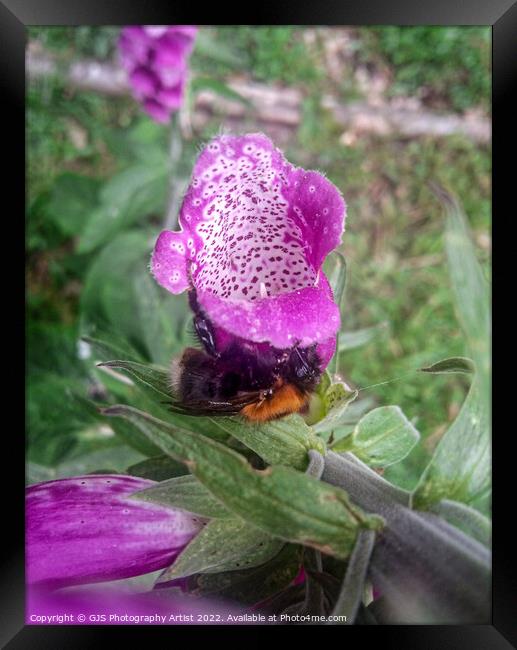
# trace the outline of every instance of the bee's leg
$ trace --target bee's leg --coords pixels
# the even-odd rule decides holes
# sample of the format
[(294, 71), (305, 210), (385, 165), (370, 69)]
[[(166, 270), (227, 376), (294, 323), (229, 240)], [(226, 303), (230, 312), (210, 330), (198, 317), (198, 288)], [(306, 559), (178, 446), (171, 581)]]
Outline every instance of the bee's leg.
[(215, 336), (212, 325), (208, 319), (200, 315), (196, 315), (194, 318), (194, 326), (197, 336), (209, 355), (216, 357), (219, 355), (216, 349)]
[(197, 293), (193, 287), (189, 292), (189, 303), (194, 315), (194, 326), (197, 337), (209, 355), (216, 357), (219, 355), (216, 349), (215, 338), (215, 333), (212, 325), (210, 321), (203, 312), (197, 300)]
[(305, 348), (295, 345), (292, 349), (285, 369), (288, 379), (304, 390), (311, 390), (317, 383), (321, 375), (320, 362), (316, 350), (316, 344)]

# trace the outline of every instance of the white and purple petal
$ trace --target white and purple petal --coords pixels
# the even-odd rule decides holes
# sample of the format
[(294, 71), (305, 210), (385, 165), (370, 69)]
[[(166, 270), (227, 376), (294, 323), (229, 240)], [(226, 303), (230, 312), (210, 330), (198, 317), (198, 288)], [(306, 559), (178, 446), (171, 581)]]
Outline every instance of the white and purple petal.
[(130, 498), (130, 494), (153, 485), (153, 481), (129, 476), (115, 475), (88, 475), (51, 481), (30, 486), (26, 495), (26, 575), (28, 583), (41, 584), (54, 588), (69, 585), (122, 579), (146, 573), (168, 566), (201, 528), (203, 520), (189, 513)]

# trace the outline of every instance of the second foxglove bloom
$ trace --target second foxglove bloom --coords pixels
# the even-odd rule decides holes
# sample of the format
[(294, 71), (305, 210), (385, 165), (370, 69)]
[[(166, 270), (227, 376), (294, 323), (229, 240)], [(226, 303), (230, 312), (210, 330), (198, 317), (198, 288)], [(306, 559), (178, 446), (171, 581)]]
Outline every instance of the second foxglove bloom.
[(192, 49), (197, 30), (194, 26), (175, 25), (171, 26), (148, 26), (129, 26), (123, 29), (119, 41), (119, 51), (122, 64), (127, 72), (130, 85), (135, 98), (142, 103), (143, 108), (155, 121), (165, 123), (169, 121), (171, 114), (179, 109), (182, 104), (188, 68), (188, 58)]
[(154, 481), (131, 476), (115, 475), (88, 475), (55, 480), (33, 485), (26, 489), (26, 583), (52, 589), (71, 585), (116, 580), (136, 576), (169, 566), (202, 527), (204, 521), (190, 513), (131, 498), (131, 494), (154, 485)]

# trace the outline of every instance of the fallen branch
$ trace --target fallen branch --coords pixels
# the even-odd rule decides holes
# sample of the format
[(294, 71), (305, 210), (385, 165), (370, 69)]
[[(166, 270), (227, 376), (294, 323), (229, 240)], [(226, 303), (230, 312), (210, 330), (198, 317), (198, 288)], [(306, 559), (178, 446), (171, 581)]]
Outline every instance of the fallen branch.
[[(491, 124), (488, 118), (478, 115), (438, 114), (427, 110), (402, 108), (385, 103), (376, 106), (363, 102), (340, 103), (335, 97), (329, 95), (322, 98), (322, 106), (332, 112), (335, 121), (345, 129), (342, 138), (343, 144), (351, 144), (356, 137), (365, 134), (372, 134), (385, 137), (394, 134), (406, 137), (417, 137), (426, 135), (441, 137), (457, 134), (462, 134), (478, 143), (489, 143), (491, 136)], [(249, 81), (228, 81), (228, 86), (250, 102), (251, 108), (236, 100), (225, 98), (209, 90), (200, 91), (196, 97), (192, 123), (195, 128), (200, 128), (214, 115), (220, 115), (231, 120), (243, 120), (251, 115), (255, 122), (294, 129), (301, 123), (303, 93), (295, 88), (273, 87)], [(29, 80), (58, 74), (68, 84), (79, 89), (112, 95), (124, 95), (129, 93), (129, 88), (124, 70), (114, 63), (102, 63), (94, 61), (78, 61), (64, 67), (47, 53), (34, 51), (30, 47), (27, 56), (27, 68)]]

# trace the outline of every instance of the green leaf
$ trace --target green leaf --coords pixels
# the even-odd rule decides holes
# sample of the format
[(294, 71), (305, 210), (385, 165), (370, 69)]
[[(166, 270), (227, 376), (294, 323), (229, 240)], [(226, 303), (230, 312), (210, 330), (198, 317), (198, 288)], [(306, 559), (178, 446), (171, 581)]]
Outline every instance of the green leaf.
[(338, 336), (338, 348), (339, 352), (347, 351), (361, 347), (369, 343), (379, 336), (387, 331), (388, 326), (388, 322), (386, 321), (370, 327), (348, 332), (341, 332)]
[(466, 218), (461, 208), (454, 197), (441, 190), (438, 195), (446, 212), (446, 223), (445, 242), (453, 292), (455, 296), (455, 302), (461, 326), (466, 335), (471, 352), (478, 372), (480, 376), (482, 392), (486, 387), (488, 395), (490, 327), (490, 316), (489, 287), (477, 258)]
[(248, 423), (239, 418), (216, 418), (212, 419), (213, 424), (234, 437), (246, 446), (254, 451), (268, 464), (288, 465), (302, 470), (306, 468), (308, 462), (307, 453), (310, 448), (322, 449), (323, 443), (313, 436), (311, 430), (300, 415), (295, 414), (281, 419), (262, 424)]
[(128, 445), (146, 456), (154, 456), (160, 453), (161, 449), (157, 446), (151, 443), (151, 441), (142, 435), (140, 429), (130, 422), (124, 421), (118, 421), (110, 424), (117, 436)]
[(235, 514), (264, 531), (286, 540), (311, 546), (331, 555), (346, 558), (352, 550), (359, 528), (379, 528), (383, 521), (374, 515), (366, 515), (352, 505), (344, 492), (288, 467), (281, 466), (271, 467), (263, 471), (254, 470), (239, 454), (208, 438), (177, 428), (130, 407), (119, 405), (103, 410), (106, 415), (123, 417), (138, 427), (154, 443), (172, 457), (186, 464), (194, 475), (221, 501)]
[(47, 210), (47, 214), (52, 221), (57, 224), (61, 231), (66, 235), (74, 236), (79, 234), (85, 227), (98, 202), (97, 198), (99, 182), (95, 179), (67, 172), (58, 177), (54, 182)]
[[(140, 232), (129, 232), (118, 236), (98, 255), (87, 276), (81, 299), (81, 332), (108, 344), (101, 353), (101, 361), (117, 359), (139, 361), (150, 359), (168, 368), (172, 356), (180, 352), (185, 346), (184, 334), (187, 319), (191, 317), (185, 296), (168, 296), (157, 288), (149, 273), (148, 267), (150, 250), (153, 243)], [(116, 351), (115, 348), (128, 348), (129, 352)], [(138, 347), (138, 353), (131, 351), (131, 347)], [(110, 334), (97, 333), (100, 324), (101, 331)], [(131, 346), (122, 343), (131, 341)]]
[(387, 406), (374, 409), (360, 419), (352, 435), (340, 441), (333, 447), (333, 451), (350, 451), (367, 465), (375, 467), (384, 467), (400, 461), (406, 456), (417, 443), (420, 437), (418, 432), (406, 417), (398, 406)]
[(177, 508), (209, 518), (229, 518), (233, 517), (232, 513), (210, 493), (208, 489), (192, 475), (184, 475), (161, 481), (160, 484), (135, 493), (132, 497)]
[(491, 488), (489, 423), (486, 400), (480, 395), (479, 384), (476, 377), (457, 417), (438, 443), (432, 458), (414, 491), (413, 500), (414, 508), (426, 510), (443, 499), (457, 501), (474, 506), (477, 500), (488, 495)]
[(119, 360), (101, 362), (98, 366), (124, 370), (135, 382), (153, 397), (161, 401), (166, 400), (171, 401), (171, 396), (170, 379), (169, 374), (165, 368), (157, 366), (143, 364), (131, 361)]
[(256, 567), (245, 570), (236, 570), (218, 573), (200, 574), (192, 577), (188, 582), (189, 592), (199, 596), (212, 596), (246, 605), (256, 604), (286, 588), (298, 574), (301, 561), (302, 547), (289, 544), (285, 544), (277, 555), (268, 562)]
[(191, 85), (192, 91), (197, 92), (207, 90), (214, 92), (230, 100), (234, 100), (244, 104), (249, 107), (253, 106), (251, 102), (236, 91), (224, 83), (216, 79), (208, 77), (198, 77), (192, 80)]
[(310, 426), (312, 426), (321, 420), (322, 420), (326, 413), (326, 406), (324, 400), (324, 396), (331, 383), (331, 377), (329, 371), (325, 370), (322, 375), (319, 383), (310, 398), (307, 411), (301, 414), (305, 422)]
[(82, 475), (102, 471), (102, 473), (115, 473), (124, 472), (127, 465), (142, 460), (143, 455), (133, 448), (126, 445), (122, 445), (117, 441), (118, 444), (104, 449), (98, 449), (89, 453), (82, 453), (77, 455), (56, 467), (55, 472), (56, 478)]
[(345, 256), (339, 251), (335, 250), (328, 255), (325, 261), (324, 269), (331, 287), (336, 304), (340, 305), (342, 300), (346, 285), (346, 274), (347, 266)]
[(55, 466), (67, 459), (73, 451), (77, 445), (77, 436), (80, 431), (92, 425), (95, 420), (90, 413), (78, 410), (71, 395), (71, 391), (84, 391), (86, 382), (78, 378), (46, 371), (31, 373), (27, 388), (27, 410), (29, 453), (28, 460), (44, 466)]
[(353, 390), (343, 382), (338, 382), (331, 385), (324, 394), (323, 399), (326, 413), (325, 417), (313, 426), (313, 430), (319, 433), (323, 433), (331, 431), (341, 424), (345, 413), (349, 405), (357, 398), (358, 390)]
[(323, 397), (330, 387), (332, 383), (332, 379), (330, 374), (328, 370), (325, 370), (322, 374), (320, 381), (316, 389), (316, 393), (322, 397)]
[(115, 157), (126, 162), (132, 162), (136, 160), (147, 162), (164, 161), (167, 149), (167, 129), (164, 129), (162, 125), (148, 119), (147, 116), (141, 115), (137, 120), (135, 126), (128, 129), (110, 129), (106, 131), (105, 142)]
[(221, 41), (221, 39), (217, 39), (211, 34), (209, 30), (205, 29), (198, 33), (195, 44), (195, 53), (202, 55), (213, 61), (227, 64), (242, 69), (242, 65), (246, 65), (246, 60), (243, 61), (243, 53), (241, 52), (238, 54), (228, 45)]
[(477, 258), (466, 218), (456, 199), (440, 187), (433, 187), (446, 212), (446, 224), (445, 241), (452, 287), (459, 319), (476, 369), (476, 373), (468, 395), (456, 419), (442, 437), (414, 492), (413, 499), (415, 506), (424, 509), (429, 508), (443, 499), (461, 502), (486, 511), (491, 487), (490, 430), (490, 317), (489, 288)]
[(132, 361), (136, 361), (141, 357), (125, 342), (121, 341), (114, 337), (104, 334), (101, 339), (89, 336), (82, 336), (81, 339), (92, 347), (94, 351), (100, 358), (111, 357), (121, 357), (128, 358)]
[(26, 475), (25, 479), (26, 485), (30, 485), (55, 479), (55, 470), (51, 468), (29, 461), (26, 465)]
[(131, 167), (127, 168), (110, 178), (100, 191), (100, 206), (94, 210), (80, 237), (78, 249), (78, 253), (88, 253), (109, 240), (120, 230), (129, 226), (140, 217), (157, 212), (161, 213), (165, 206), (168, 187), (168, 168), (163, 161), (154, 162), (147, 161), (137, 163)]
[[(132, 280), (136, 275), (148, 273), (148, 264), (151, 245), (141, 232), (130, 231), (117, 236), (98, 254), (87, 275), (81, 297), (81, 333), (95, 336), (95, 328), (101, 324), (102, 329), (115, 333), (119, 340), (142, 341), (141, 324), (137, 314), (137, 298)], [(115, 355), (115, 358), (131, 358), (131, 356)], [(112, 354), (107, 358), (113, 358)]]
[(168, 411), (165, 404), (172, 402), (172, 392), (169, 382), (169, 376), (165, 368), (158, 366), (122, 360), (102, 362), (99, 367), (106, 367), (122, 371), (135, 381), (137, 386), (146, 398), (141, 405), (145, 410), (152, 411), (153, 415), (166, 420), (180, 428), (202, 434), (218, 440), (226, 441), (229, 436), (224, 430), (217, 426), (213, 419), (206, 417), (195, 417), (188, 415), (183, 415)]
[(127, 474), (157, 481), (164, 481), (171, 478), (183, 476), (188, 473), (187, 468), (182, 464), (165, 455), (157, 455), (130, 466), (126, 469)]
[[(336, 304), (340, 307), (343, 300), (346, 283), (346, 274), (347, 268), (345, 255), (338, 251), (333, 251), (326, 259), (324, 265), (324, 271), (329, 281)], [(338, 371), (339, 355), (339, 351), (337, 348), (329, 364), (328, 369), (329, 373), (334, 376)]]
[[(154, 456), (160, 453), (160, 449), (154, 445), (143, 435), (139, 429), (129, 422), (121, 420), (110, 421), (110, 427), (120, 441), (124, 442), (128, 446), (146, 456)], [(82, 411), (101, 423), (105, 424), (106, 421), (101, 412), (101, 408), (95, 403), (79, 394), (75, 392), (71, 394), (78, 412)]]
[(197, 573), (215, 573), (253, 567), (267, 562), (279, 552), (284, 545), (282, 541), (271, 537), (240, 519), (213, 520), (200, 531), (182, 552), (171, 566), (162, 573), (158, 583), (164, 583), (177, 578), (184, 577)]
[(150, 358), (156, 363), (168, 366), (174, 354), (180, 354), (186, 346), (186, 342), (184, 338), (185, 327), (190, 320), (191, 316), (185, 296), (177, 296), (167, 295), (160, 289), (150, 273), (137, 274), (134, 280), (134, 287), (136, 299), (136, 308), (141, 328), (143, 341), (149, 352)]
[(475, 372), (475, 367), (472, 361), (465, 357), (451, 357), (435, 363), (431, 365), (420, 369), (423, 372), (434, 374), (443, 374), (460, 373), (471, 374)]

